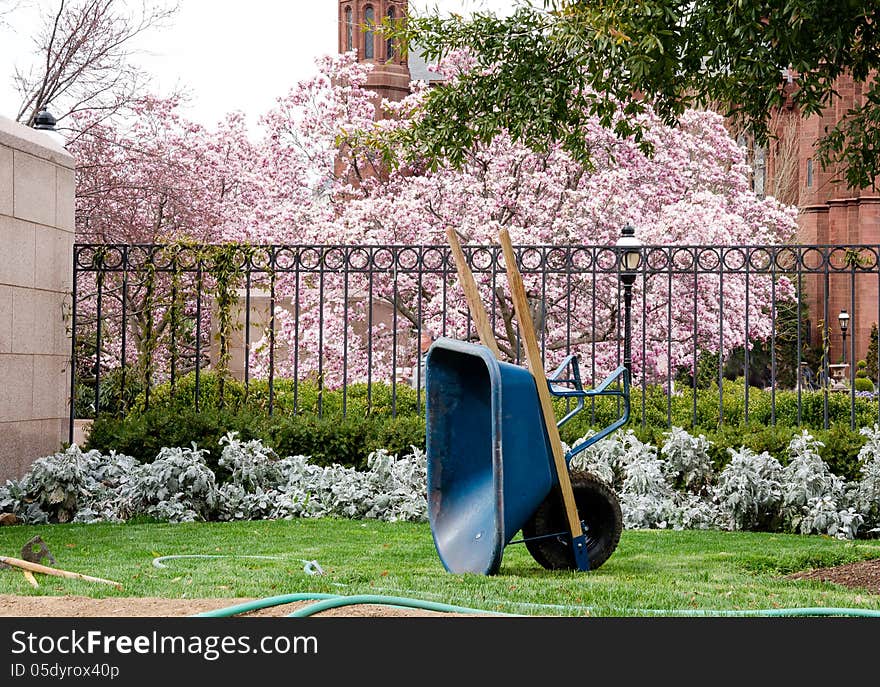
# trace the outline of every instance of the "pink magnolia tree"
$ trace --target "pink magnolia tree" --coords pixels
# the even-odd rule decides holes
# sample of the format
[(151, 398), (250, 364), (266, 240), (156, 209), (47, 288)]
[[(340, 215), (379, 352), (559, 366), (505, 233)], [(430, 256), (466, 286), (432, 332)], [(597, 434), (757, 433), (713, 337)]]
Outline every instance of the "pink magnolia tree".
[[(180, 373), (206, 361), (210, 334), (209, 307), (200, 312), (192, 295), (198, 291), (209, 292), (216, 284), (213, 266), (208, 259), (202, 276), (188, 269), (198, 257), (197, 245), (222, 242), (241, 227), (263, 186), (253, 162), (259, 159), (259, 148), (250, 142), (241, 114), (231, 114), (212, 132), (180, 116), (177, 100), (145, 98), (136, 105), (136, 118), (107, 121), (99, 111), (78, 114), (77, 129), (83, 132), (68, 145), (77, 162), (76, 227), (79, 244), (126, 244), (126, 249), (95, 248), (81, 251), (80, 267), (107, 266), (108, 271), (83, 270), (77, 277), (77, 324), (82, 337), (78, 367), (93, 371), (100, 356), (100, 370), (109, 371), (124, 364), (134, 366), (143, 382), (162, 379), (172, 358)], [(168, 243), (171, 248), (158, 254), (142, 246)], [(99, 292), (102, 314), (98, 319)], [(177, 259), (184, 269), (176, 270)]]
[[(522, 265), (549, 367), (569, 352), (580, 354), (587, 378), (600, 377), (618, 365), (621, 292), (611, 250), (625, 224), (632, 224), (643, 244), (662, 246), (780, 244), (795, 235), (795, 210), (751, 192), (744, 155), (714, 113), (689, 111), (675, 128), (665, 126), (649, 112), (644, 116), (655, 152), (650, 158), (593, 121), (586, 129), (595, 164), (587, 170), (558, 148), (532, 152), (503, 135), (469, 154), (463, 166), (388, 169), (365, 142), (389, 127), (406, 127), (418, 114), (423, 85), (401, 103), (382, 103), (365, 87), (369, 67), (347, 54), (320, 59), (316, 76), (295, 86), (262, 118), (262, 135), (249, 134), (240, 116), (232, 115), (214, 132), (182, 119), (173, 101), (150, 101), (128, 128), (94, 124), (72, 150), (79, 162), (77, 231), (79, 241), (178, 242), (349, 247), (344, 249), (287, 249), (275, 269), (253, 275), (252, 287), (275, 293), (273, 373), (316, 377), (329, 387), (361, 380), (390, 380), (418, 362), (418, 331), (464, 338), (473, 335), (453, 265), (444, 262), (447, 225), (456, 228), (464, 244), (492, 246), (501, 227), (507, 228), (516, 244), (545, 246), (543, 253), (524, 251)], [(635, 373), (654, 380), (693, 360), (693, 348), (725, 352), (770, 336), (773, 283), (770, 274), (723, 274), (682, 250), (654, 254), (634, 285)], [(133, 296), (131, 341), (143, 341), (134, 355), (150, 358), (161, 348), (168, 358), (172, 313), (194, 321), (192, 297), (176, 311), (168, 297), (172, 284), (166, 280), (151, 298)], [(503, 353), (517, 359), (517, 331), (497, 247), (475, 254), (476, 275)], [(255, 343), (251, 360), (254, 375), (269, 374), (269, 336)], [(211, 275), (201, 284), (179, 282), (176, 288), (210, 293)], [(791, 293), (791, 284), (778, 278), (774, 295), (782, 299)], [(597, 246), (564, 254), (553, 247)], [(443, 66), (452, 77), (461, 64)], [(377, 121), (377, 106), (390, 115)], [(680, 272), (669, 276), (669, 263)]]
[[(595, 167), (586, 170), (558, 148), (538, 153), (499, 136), (487, 147), (473, 150), (460, 168), (377, 170), (373, 154), (359, 143), (378, 129), (403, 126), (418, 113), (421, 89), (401, 103), (383, 103), (393, 116), (376, 122), (375, 95), (365, 89), (367, 70), (349, 54), (323, 60), (319, 77), (294, 89), (265, 120), (282, 126), (283, 135), (272, 138), (273, 154), (281, 159), (302, 152), (302, 140), (317, 142), (322, 153), (310, 153), (321, 192), (310, 223), (294, 230), (283, 222), (266, 225), (275, 240), (330, 244), (414, 245), (429, 266), (437, 254), (423, 246), (446, 245), (445, 227), (454, 226), (465, 244), (493, 245), (499, 229), (506, 226), (516, 244), (551, 246), (613, 246), (625, 224), (632, 224), (644, 244), (731, 246), (784, 243), (795, 234), (795, 210), (771, 198), (759, 199), (750, 189), (745, 155), (726, 131), (720, 116), (707, 112), (688, 112), (676, 128), (665, 126), (650, 113), (644, 116), (655, 154), (648, 158), (632, 141), (620, 141), (595, 121), (587, 129)], [(390, 255), (378, 250), (372, 281), (353, 273), (341, 275), (332, 270), (278, 280), (278, 292), (301, 303), (295, 318), (289, 307), (278, 309), (279, 338), (297, 350), (297, 371), (318, 369), (327, 385), (343, 382), (342, 360), (346, 357), (345, 382), (364, 377), (368, 366), (374, 377), (390, 379), (396, 368), (418, 359), (414, 341), (398, 337), (411, 329), (468, 337), (468, 315), (451, 266), (442, 274), (414, 268), (416, 252), (403, 250), (395, 264)], [(635, 370), (655, 380), (678, 366), (692, 364), (693, 348), (724, 352), (771, 336), (771, 275), (718, 274), (710, 255), (699, 258), (703, 269), (694, 269), (693, 252), (656, 253), (635, 286), (634, 339), (647, 345), (633, 347)], [(610, 251), (578, 251), (572, 272), (560, 263), (561, 253), (550, 251), (535, 265), (536, 252), (524, 254), (522, 270), (535, 307), (548, 365), (557, 363), (567, 351), (580, 353), (599, 377), (619, 364), (619, 280)], [(503, 353), (515, 359), (518, 351), (516, 325), (499, 261), (476, 275), (486, 304), (494, 314), (495, 332)], [(385, 302), (394, 313), (379, 320), (370, 304)], [(777, 299), (791, 294), (791, 285), (782, 278), (774, 286)], [(277, 371), (290, 373), (290, 361), (275, 359)], [(734, 252), (726, 257), (727, 268), (743, 263)], [(664, 266), (677, 265), (671, 284)], [(266, 372), (264, 355), (257, 363), (259, 372)], [(373, 311), (372, 328), (364, 328)]]

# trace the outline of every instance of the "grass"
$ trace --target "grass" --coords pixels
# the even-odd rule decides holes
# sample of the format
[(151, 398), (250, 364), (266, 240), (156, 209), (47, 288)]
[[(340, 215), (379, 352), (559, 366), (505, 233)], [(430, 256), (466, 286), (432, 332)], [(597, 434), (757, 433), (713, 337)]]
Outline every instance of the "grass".
[[(790, 572), (880, 557), (880, 540), (845, 542), (826, 537), (715, 531), (625, 531), (615, 555), (601, 568), (588, 574), (544, 571), (520, 544), (506, 548), (500, 573), (492, 577), (447, 574), (436, 555), (428, 524), (323, 519), (285, 521), (259, 521), (228, 523), (19, 526), (0, 528), (0, 555), (18, 556), (23, 543), (36, 534), (47, 542), (60, 568), (122, 582), (123, 591), (104, 585), (39, 575), (40, 589), (33, 589), (17, 570), (0, 570), (0, 593), (25, 595), (156, 596), (168, 598), (239, 597), (257, 598), (296, 592), (319, 592), (408, 596), (501, 612), (546, 615), (645, 615), (644, 609), (757, 609), (818, 606), (880, 609), (880, 596), (825, 583), (782, 579)], [(153, 557), (184, 554), (229, 554), (279, 556), (281, 560), (231, 558), (167, 560), (164, 570), (152, 566)], [(321, 576), (305, 575), (302, 560), (317, 560), (327, 574)]]

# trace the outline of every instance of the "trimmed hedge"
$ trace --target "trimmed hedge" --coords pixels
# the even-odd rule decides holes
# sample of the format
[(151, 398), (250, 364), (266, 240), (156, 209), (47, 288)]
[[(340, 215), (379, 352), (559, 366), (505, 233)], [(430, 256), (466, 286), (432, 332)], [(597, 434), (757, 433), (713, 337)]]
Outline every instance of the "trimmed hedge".
[(423, 449), (425, 442), (425, 426), (423, 417), (400, 417), (346, 418), (305, 414), (293, 416), (273, 415), (247, 410), (235, 411), (211, 408), (197, 412), (193, 409), (174, 409), (158, 408), (124, 418), (102, 416), (94, 421), (88, 439), (83, 448), (88, 451), (94, 449), (107, 453), (112, 450), (135, 458), (144, 463), (151, 462), (163, 447), (187, 447), (194, 443), (210, 452), (205, 461), (219, 476), (225, 477), (224, 471), (216, 464), (221, 452), (220, 439), (229, 431), (237, 431), (241, 440), (259, 439), (282, 456), (295, 455), (309, 455), (315, 464), (326, 466), (336, 463), (365, 470), (367, 458), (372, 451), (384, 448), (394, 453), (405, 453), (412, 444)]
[(263, 437), (265, 419), (262, 414), (242, 411), (237, 413), (215, 409), (208, 409), (198, 412), (190, 408), (173, 410), (159, 409), (131, 415), (124, 419), (103, 415), (94, 420), (83, 449), (87, 451), (96, 449), (104, 454), (112, 451), (133, 457), (143, 463), (151, 463), (164, 447), (189, 447), (194, 443), (210, 452), (206, 460), (213, 471), (218, 472), (217, 462), (221, 452), (219, 441), (228, 431), (236, 431), (244, 441)]
[[(335, 463), (362, 469), (370, 452), (383, 447), (392, 452), (407, 451), (410, 444), (425, 449), (424, 394), (418, 412), (416, 391), (402, 383), (393, 389), (384, 383), (350, 385), (347, 390), (320, 390), (314, 382), (300, 382), (296, 388), (290, 379), (280, 378), (274, 381), (272, 418), (268, 414), (269, 389), (267, 380), (252, 380), (249, 389), (236, 380), (224, 380), (221, 400), (219, 377), (210, 371), (200, 374), (200, 412), (194, 412), (195, 375), (191, 373), (178, 379), (173, 394), (169, 383), (156, 386), (150, 393), (150, 410), (143, 410), (146, 398), (142, 394), (135, 399), (134, 408), (124, 419), (103, 416), (94, 422), (86, 448), (121, 452), (149, 463), (163, 446), (188, 446), (194, 442), (210, 451), (209, 461), (215, 470), (219, 439), (232, 429), (244, 440), (258, 438), (281, 455), (311, 455), (320, 465)], [(691, 388), (685, 388), (667, 400), (664, 386), (647, 387), (645, 397), (646, 426), (641, 424), (642, 388), (633, 388), (631, 429), (643, 440), (660, 445), (667, 427), (667, 402), (671, 410), (672, 424), (694, 433), (703, 433), (713, 442), (712, 459), (719, 470), (730, 460), (726, 449), (746, 446), (758, 452), (765, 450), (785, 462), (785, 448), (797, 430), (797, 391), (776, 391), (776, 426), (771, 425), (771, 391), (753, 387), (749, 388), (749, 417), (745, 423), (745, 389), (741, 381), (725, 381), (722, 387), (724, 425), (718, 426), (719, 395), (717, 386), (697, 390), (696, 409), (697, 423), (692, 422), (694, 402)], [(821, 455), (835, 473), (850, 480), (859, 478), (856, 456), (865, 439), (849, 428), (850, 394), (828, 393), (829, 430), (823, 430), (825, 393), (801, 391), (801, 423), (826, 445)], [(585, 410), (562, 428), (561, 436), (569, 445), (592, 429), (608, 425), (618, 417), (618, 401), (603, 397), (587, 404)], [(856, 397), (856, 427), (873, 425), (878, 419), (878, 400)], [(558, 416), (565, 414), (566, 401), (556, 398)]]
[[(749, 414), (745, 414), (745, 389), (743, 381), (724, 380), (720, 396), (716, 383), (697, 391), (695, 408), (692, 388), (679, 388), (669, 400), (664, 385), (652, 385), (645, 389), (644, 401), (646, 426), (665, 430), (668, 409), (672, 425), (695, 430), (715, 430), (720, 425), (772, 425), (822, 430), (824, 423), (826, 395), (823, 391), (800, 391), (801, 415), (798, 423), (798, 391), (788, 390), (771, 391), (756, 387), (749, 387)], [(362, 418), (424, 417), (424, 392), (420, 396), (421, 408), (417, 404), (417, 392), (405, 384), (391, 386), (381, 382), (352, 384), (345, 390), (321, 390), (313, 381), (302, 381), (297, 385), (289, 378), (277, 378), (273, 385), (273, 413), (285, 416), (311, 414), (335, 417), (345, 416)], [(269, 407), (269, 385), (266, 379), (252, 379), (248, 389), (239, 380), (223, 379), (221, 397), (219, 377), (214, 373), (206, 370), (200, 374), (199, 406), (201, 410), (250, 411), (267, 414)], [(191, 410), (195, 401), (195, 374), (191, 373), (177, 379), (173, 393), (168, 382), (151, 389), (149, 410)], [(619, 403), (615, 399), (601, 398), (587, 402), (585, 410), (567, 425), (571, 433), (581, 437), (591, 426), (605, 426), (618, 416)], [(829, 424), (849, 423), (851, 399), (850, 393), (827, 393)], [(880, 419), (878, 399), (855, 397), (855, 426), (870, 426)], [(641, 425), (643, 399), (641, 386), (632, 388), (631, 400), (633, 422)], [(134, 401), (128, 417), (145, 412), (147, 398), (141, 392)], [(558, 412), (565, 413), (565, 400), (556, 399)], [(723, 407), (723, 422), (719, 423), (719, 413)], [(111, 402), (108, 407), (115, 410), (119, 406)]]
[[(394, 388), (384, 383), (352, 383), (344, 390), (322, 390), (314, 381), (301, 381), (297, 384), (290, 378), (277, 378), (273, 381), (272, 396), (272, 411), (281, 415), (319, 414), (342, 417), (344, 407), (346, 416), (365, 417), (390, 417), (394, 415), (417, 415), (417, 395), (414, 389), (405, 384), (397, 384)], [(221, 379), (217, 374), (209, 371), (201, 371), (199, 382), (199, 409), (248, 410), (269, 413), (269, 384), (267, 379), (253, 379), (246, 388), (244, 383), (234, 379)], [(196, 384), (194, 372), (176, 379), (173, 391), (169, 382), (152, 387), (149, 398), (149, 409), (188, 409), (194, 405)], [(132, 413), (146, 412), (147, 406), (145, 393), (136, 397)], [(420, 399), (424, 405), (424, 391)]]
[[(735, 427), (746, 425), (774, 425), (773, 407), (774, 395), (771, 391), (755, 387), (749, 387), (748, 417), (745, 412), (745, 388), (742, 381), (725, 380), (720, 395), (717, 385), (697, 390), (695, 410), (692, 388), (679, 389), (671, 398), (667, 397), (665, 387), (651, 385), (645, 389), (645, 426), (666, 430), (668, 408), (671, 416), (671, 424), (690, 430), (713, 431), (721, 425)], [(581, 436), (591, 424), (607, 425), (617, 417), (617, 402), (613, 399), (597, 399), (594, 408), (589, 401), (584, 411), (569, 423), (573, 433)], [(801, 403), (801, 427), (813, 430), (824, 428), (825, 393), (821, 391), (802, 391), (800, 395)], [(798, 391), (778, 389), (775, 393), (775, 426), (798, 428)], [(829, 424), (840, 423), (849, 424), (851, 397), (849, 393), (829, 392), (827, 396)], [(855, 423), (856, 427), (873, 425), (880, 417), (878, 399), (855, 397)], [(631, 411), (634, 424), (641, 425), (642, 409), (642, 388), (637, 386), (631, 392)], [(723, 409), (723, 422), (719, 424), (719, 413)], [(564, 403), (557, 402), (558, 407), (563, 409)]]

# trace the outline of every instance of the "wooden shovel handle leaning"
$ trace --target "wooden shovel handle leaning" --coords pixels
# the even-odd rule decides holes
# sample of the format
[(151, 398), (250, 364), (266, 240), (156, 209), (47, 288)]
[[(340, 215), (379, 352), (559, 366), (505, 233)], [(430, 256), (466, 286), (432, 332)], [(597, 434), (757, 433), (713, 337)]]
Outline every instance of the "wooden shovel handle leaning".
[[(503, 228), (498, 237), (503, 251), (508, 281), (516, 315), (524, 345), (528, 367), (535, 380), (553, 457), (568, 522), (573, 541), (577, 545), (584, 546), (584, 533), (578, 513), (567, 464), (566, 464), (543, 363), (525, 290), (508, 232)], [(460, 245), (457, 233), (453, 227), (448, 226), (446, 232), (468, 307), (481, 341), (499, 360), (501, 356), (489, 319), (485, 310), (476, 284)]]
[(50, 567), (16, 558), (0, 556), (0, 562), (32, 572), (34, 572), (71, 579), (80, 579), (93, 582), (111, 585), (116, 587), (121, 590), (123, 585), (114, 581)]
[(482, 344), (491, 350), (497, 359), (502, 358), (487, 314), (484, 308), (478, 289), (459, 242), (457, 233), (453, 227), (448, 226), (446, 232), (461, 285), (476, 329)]
[(508, 281), (515, 312), (524, 346), (528, 367), (535, 380), (547, 432), (550, 443), (569, 526), (573, 539), (584, 536), (575, 501), (568, 468), (564, 456), (546, 376), (524, 285), (517, 264), (515, 255), (508, 231), (504, 228), (498, 233), (503, 252)]

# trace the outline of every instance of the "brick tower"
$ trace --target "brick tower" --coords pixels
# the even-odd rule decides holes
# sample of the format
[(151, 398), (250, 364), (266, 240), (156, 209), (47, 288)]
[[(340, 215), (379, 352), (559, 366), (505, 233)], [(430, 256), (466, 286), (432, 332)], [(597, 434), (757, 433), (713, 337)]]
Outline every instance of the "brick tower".
[(399, 101), (409, 94), (410, 72), (406, 59), (396, 44), (371, 30), (369, 25), (381, 23), (386, 17), (393, 20), (402, 18), (406, 15), (408, 4), (407, 0), (339, 0), (339, 40), (338, 44), (340, 53), (356, 50), (360, 62), (372, 62), (375, 66), (368, 78), (366, 87), (376, 92), (379, 99), (385, 98), (394, 101)]

